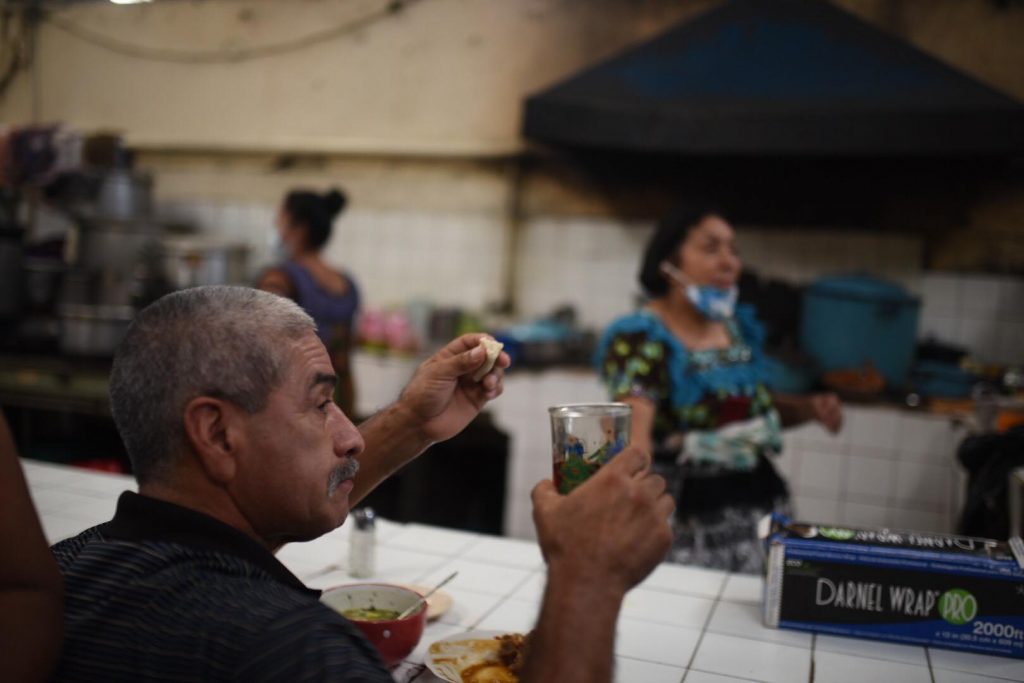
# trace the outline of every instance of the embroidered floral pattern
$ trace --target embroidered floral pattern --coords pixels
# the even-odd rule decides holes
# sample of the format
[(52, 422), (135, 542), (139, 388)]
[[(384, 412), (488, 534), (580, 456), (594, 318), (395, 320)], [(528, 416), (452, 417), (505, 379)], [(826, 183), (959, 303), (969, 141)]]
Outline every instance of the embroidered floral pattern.
[[(781, 426), (770, 395), (763, 381), (762, 356), (763, 332), (750, 306), (739, 306), (727, 326), (732, 342), (727, 348), (690, 352), (671, 334), (656, 315), (646, 310), (617, 320), (604, 334), (594, 362), (613, 399), (642, 396), (656, 405), (652, 437), (657, 451), (682, 454), (676, 462), (660, 461), (655, 468), (667, 478), (680, 512), (676, 520), (672, 559), (678, 562), (693, 563), (740, 571), (758, 571), (763, 560), (755, 535), (756, 520), (765, 512), (786, 506), (785, 486), (764, 457), (781, 451)], [(683, 511), (688, 481), (707, 492), (714, 491), (714, 505), (691, 513)], [(715, 482), (738, 476), (746, 476), (764, 484), (742, 493), (730, 488), (707, 488)], [(754, 490), (777, 491), (766, 496), (748, 492)]]

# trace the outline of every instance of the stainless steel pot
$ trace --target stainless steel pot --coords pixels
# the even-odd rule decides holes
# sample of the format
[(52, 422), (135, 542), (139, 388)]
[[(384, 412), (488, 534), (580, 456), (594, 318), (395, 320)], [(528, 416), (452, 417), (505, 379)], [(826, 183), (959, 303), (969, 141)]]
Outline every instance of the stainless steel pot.
[(65, 304), (60, 307), (60, 330), (59, 345), (61, 351), (70, 355), (91, 356), (110, 356), (119, 344), (132, 320), (134, 309), (129, 306), (119, 306), (88, 304)]
[[(101, 228), (93, 227), (82, 230), (78, 239), (76, 266), (92, 270), (111, 270), (128, 273), (146, 256), (148, 250), (160, 248), (158, 232), (147, 225), (123, 226), (124, 230), (108, 224)], [(126, 229), (129, 227), (141, 229)]]
[(113, 169), (106, 172), (101, 179), (96, 209), (102, 215), (110, 218), (127, 219), (148, 216), (152, 213), (152, 194), (153, 178), (148, 173), (126, 169)]
[(162, 244), (163, 256), (162, 260), (165, 274), (172, 286), (177, 289), (182, 289), (205, 285), (230, 284), (241, 284), (247, 282), (248, 247), (243, 244), (227, 242), (214, 237), (198, 236), (177, 237), (163, 237)]

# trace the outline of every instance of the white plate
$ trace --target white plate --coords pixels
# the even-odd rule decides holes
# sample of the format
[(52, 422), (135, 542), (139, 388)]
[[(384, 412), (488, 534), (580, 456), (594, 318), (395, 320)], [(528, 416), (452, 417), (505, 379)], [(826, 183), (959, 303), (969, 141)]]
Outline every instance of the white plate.
[[(491, 659), (485, 651), (462, 650), (454, 646), (445, 649), (443, 655), (436, 655), (433, 651), (438, 644), (453, 643), (474, 640), (493, 640), (496, 636), (505, 635), (508, 631), (482, 630), (474, 630), (452, 635), (438, 640), (431, 644), (426, 654), (424, 662), (429, 670), (440, 679), (454, 683), (462, 683), (461, 671), (467, 667)], [(457, 662), (445, 661), (457, 657)]]

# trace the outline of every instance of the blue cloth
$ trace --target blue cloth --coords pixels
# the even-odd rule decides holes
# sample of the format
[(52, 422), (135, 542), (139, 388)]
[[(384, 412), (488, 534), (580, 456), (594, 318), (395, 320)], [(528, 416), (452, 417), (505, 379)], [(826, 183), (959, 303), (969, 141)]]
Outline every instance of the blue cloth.
[(618, 319), (605, 330), (594, 356), (594, 363), (598, 373), (603, 375), (602, 364), (607, 356), (610, 345), (617, 335), (644, 333), (649, 340), (662, 343), (668, 351), (666, 358), (671, 388), (670, 402), (675, 406), (688, 406), (697, 403), (707, 394), (745, 394), (764, 381), (766, 375), (763, 351), (764, 329), (756, 317), (755, 309), (750, 304), (739, 304), (735, 310), (734, 327), (750, 354), (749, 362), (718, 364), (696, 371), (692, 367), (695, 354), (689, 351), (668, 329), (657, 315), (645, 309)]
[(294, 261), (286, 261), (281, 267), (291, 281), (296, 291), (295, 300), (315, 321), (318, 335), (326, 347), (331, 348), (333, 328), (337, 325), (351, 326), (360, 304), (360, 292), (353, 279), (346, 274), (342, 274), (348, 284), (348, 288), (342, 296), (323, 290), (308, 270)]

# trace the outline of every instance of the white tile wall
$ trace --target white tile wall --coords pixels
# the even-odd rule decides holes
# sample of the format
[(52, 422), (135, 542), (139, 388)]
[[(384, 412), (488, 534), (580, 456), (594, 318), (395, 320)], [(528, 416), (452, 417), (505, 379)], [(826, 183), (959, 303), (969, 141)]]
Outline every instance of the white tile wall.
[(899, 464), (897, 461), (886, 458), (865, 457), (863, 451), (854, 451), (848, 459), (848, 469), (845, 483), (847, 496), (847, 501), (873, 505), (885, 505), (890, 498), (895, 494), (894, 487), (895, 473)]
[(866, 504), (848, 500), (840, 503), (838, 507), (839, 518), (845, 520), (845, 523), (852, 526), (877, 527), (891, 526), (893, 516), (890, 508), (883, 504)]
[[(928, 414), (909, 413), (892, 408), (871, 408), (847, 405), (844, 410), (845, 424), (839, 436), (829, 437), (817, 427), (807, 426), (790, 431), (786, 444), (800, 463), (799, 475), (789, 477), (797, 517), (812, 521), (830, 521), (851, 525), (907, 527), (935, 531), (953, 531), (960, 504), (964, 474), (955, 459), (955, 450), (963, 434), (946, 419)], [(837, 459), (841, 463), (838, 482), (834, 474)]]
[(950, 489), (951, 483), (950, 468), (947, 463), (930, 464), (898, 462), (897, 469), (895, 497), (899, 500), (917, 504), (930, 509), (941, 508), (947, 508), (951, 493)]
[(600, 328), (618, 316), (633, 309), (635, 294), (640, 291), (636, 278), (641, 254), (653, 227), (647, 224), (623, 223), (608, 219), (590, 218), (559, 219), (541, 218), (530, 221), (525, 225), (517, 256), (518, 276), (517, 302), (526, 316), (542, 315), (568, 302), (576, 307), (579, 320), (585, 325)]
[[(489, 304), (503, 300), (508, 257), (505, 225), (500, 216), (475, 212), (434, 213), (419, 211), (376, 210), (352, 208), (336, 223), (333, 235), (324, 252), (326, 260), (350, 272), (361, 287), (366, 305), (381, 307), (404, 304), (413, 300), (427, 300), (438, 305), (451, 305), (480, 310)], [(271, 205), (206, 201), (202, 202), (165, 202), (157, 208), (161, 216), (249, 245), (249, 273), (253, 278), (271, 262), (275, 233), (274, 222), (276, 209)]]
[(923, 277), (923, 302), (919, 331), (920, 337), (932, 336), (942, 341), (966, 347), (972, 354), (984, 361), (1000, 363), (1024, 363), (1024, 277), (930, 272)]
[(827, 522), (832, 521), (837, 524), (840, 519), (840, 501), (832, 496), (822, 496), (809, 494), (802, 492), (800, 487), (795, 485), (790, 480), (790, 486), (792, 498), (791, 502), (794, 516), (800, 520), (816, 522)]
[[(636, 279), (643, 248), (653, 228), (650, 224), (618, 222), (599, 218), (537, 218), (526, 225), (517, 262), (520, 283), (516, 298), (526, 315), (542, 314), (567, 301), (576, 305), (583, 323), (602, 327), (615, 317), (632, 309), (635, 296), (641, 292)], [(740, 232), (740, 246), (744, 262), (763, 276), (803, 283), (825, 274), (846, 271), (871, 272), (903, 284), (916, 293), (921, 291), (921, 243), (918, 238), (888, 235), (870, 232), (789, 230), (744, 227)]]
[[(402, 211), (354, 207), (341, 218), (326, 251), (327, 259), (351, 271), (361, 283), (367, 305), (385, 307), (419, 299), (476, 309), (507, 299), (507, 271), (513, 258), (517, 288), (514, 294), (521, 316), (538, 316), (568, 303), (576, 307), (581, 324), (598, 329), (632, 308), (640, 289), (636, 277), (643, 248), (653, 229), (651, 224), (590, 217), (535, 217), (523, 226), (517, 254), (508, 254), (509, 237), (507, 222), (495, 212), (428, 212), (412, 208)], [(919, 333), (969, 347), (980, 359), (1003, 363), (1024, 362), (1024, 278), (923, 271), (921, 238), (864, 231), (792, 230), (743, 226), (738, 235), (744, 263), (762, 275), (802, 284), (825, 274), (855, 271), (868, 272), (902, 284), (923, 298)], [(159, 214), (251, 245), (250, 264), (253, 276), (270, 262), (276, 209), (273, 205), (220, 201), (169, 201), (158, 205)]]
[(847, 468), (847, 459), (842, 451), (806, 450), (801, 455), (801, 466), (795, 484), (795, 488), (803, 493), (814, 496), (823, 497), (829, 497), (832, 492), (839, 490)]
[(900, 423), (900, 414), (894, 410), (881, 408), (855, 408), (844, 412), (844, 431), (848, 430), (846, 438), (849, 442), (868, 449), (894, 449), (897, 444), (897, 439)]

